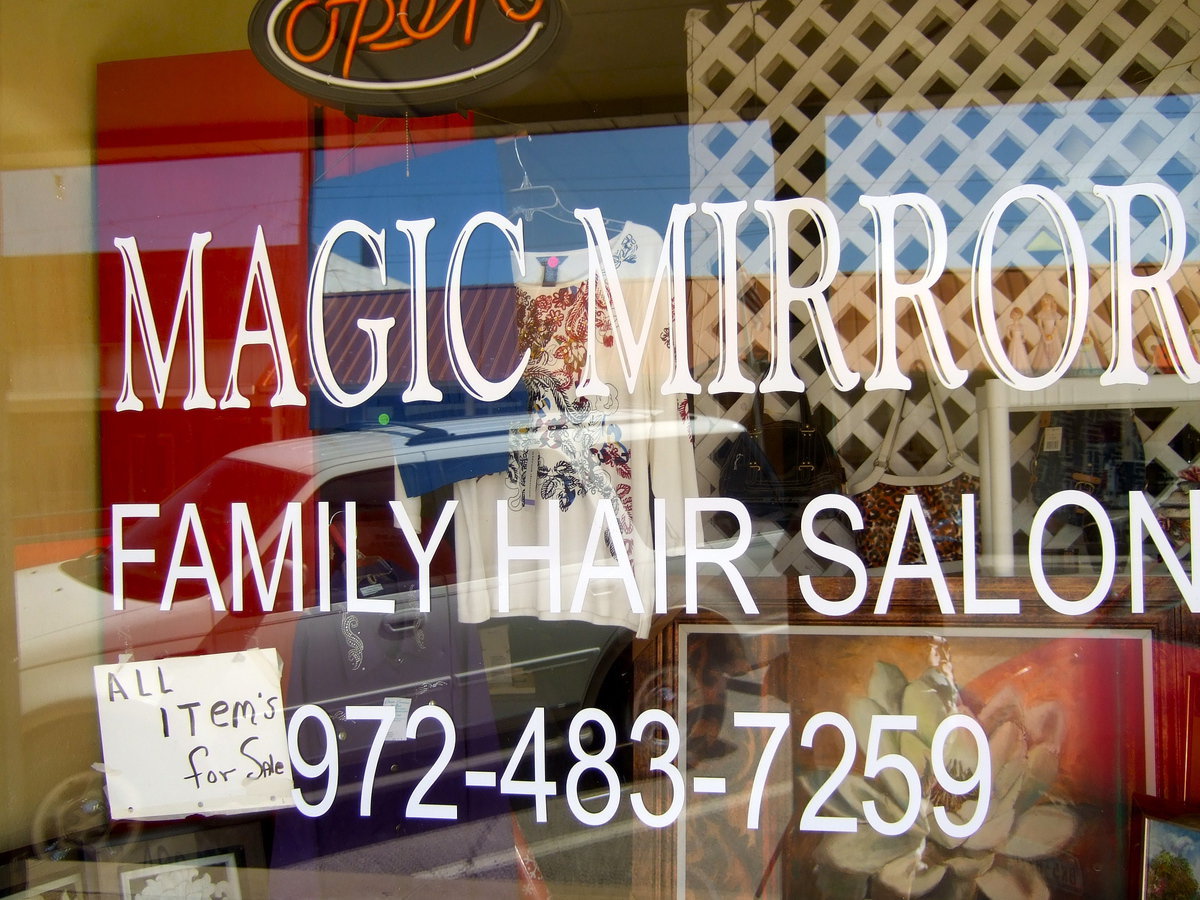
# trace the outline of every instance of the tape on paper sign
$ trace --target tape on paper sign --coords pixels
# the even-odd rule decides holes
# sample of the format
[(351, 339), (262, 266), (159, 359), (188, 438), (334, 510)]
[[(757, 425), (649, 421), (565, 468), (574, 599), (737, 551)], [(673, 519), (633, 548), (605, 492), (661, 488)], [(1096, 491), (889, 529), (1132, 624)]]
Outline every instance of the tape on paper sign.
[(94, 672), (107, 789), (112, 818), (140, 820), (262, 811), (292, 806), (292, 780), (281, 691), (281, 662), (275, 649), (254, 649), (231, 653), (96, 666)]
[(406, 732), (407, 722), (412, 703), (412, 698), (384, 697), (385, 706), (390, 706), (394, 710), (395, 716), (384, 739), (390, 741), (401, 741), (406, 739)]

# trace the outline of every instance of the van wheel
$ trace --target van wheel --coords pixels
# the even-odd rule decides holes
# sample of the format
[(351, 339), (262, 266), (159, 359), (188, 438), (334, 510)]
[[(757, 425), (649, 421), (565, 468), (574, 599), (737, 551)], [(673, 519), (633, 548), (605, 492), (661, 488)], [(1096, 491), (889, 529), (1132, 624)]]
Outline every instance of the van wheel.
[(33, 851), (40, 858), (57, 860), (82, 859), (84, 847), (107, 841), (113, 830), (102, 774), (93, 771), (82, 771), (63, 779), (40, 800), (34, 812), (31, 830)]

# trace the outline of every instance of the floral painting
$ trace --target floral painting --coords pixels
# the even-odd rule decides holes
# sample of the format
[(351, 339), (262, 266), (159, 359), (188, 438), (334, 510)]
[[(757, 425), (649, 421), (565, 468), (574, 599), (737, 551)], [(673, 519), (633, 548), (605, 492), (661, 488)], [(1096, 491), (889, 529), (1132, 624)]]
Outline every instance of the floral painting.
[[(684, 893), (702, 895), (701, 885), (718, 881), (725, 892), (850, 900), (986, 900), (1125, 897), (1130, 795), (1149, 787), (1153, 757), (1147, 705), (1151, 683), (1148, 633), (1137, 631), (954, 628), (937, 631), (887, 627), (876, 629), (794, 626), (760, 634), (687, 629), (689, 712), (686, 753), (692, 774), (728, 775), (730, 816), (740, 817), (756, 771), (759, 730), (731, 727), (738, 710), (787, 710), (790, 721), (788, 747), (771, 762), (758, 832), (744, 833), (745, 847), (714, 855), (699, 817), (688, 814)], [(719, 711), (692, 662), (697, 659), (770, 660), (763, 667), (724, 666)], [(726, 747), (723, 757), (697, 759), (697, 750)], [(730, 642), (753, 642), (753, 654), (731, 652)], [(707, 733), (691, 712), (702, 706), (709, 711)], [(779, 790), (790, 774), (790, 792)]]
[[(824, 805), (856, 818), (857, 829), (838, 833), (796, 832), (788, 837), (791, 880), (816, 885), (816, 896), (834, 898), (925, 898), (939, 900), (1122, 896), (1125, 884), (1123, 822), (1128, 820), (1127, 797), (1146, 781), (1147, 741), (1131, 742), (1126, 735), (1146, 735), (1143, 713), (1147, 673), (1144, 639), (1113, 633), (995, 635), (978, 630), (966, 633), (898, 634), (851, 638), (793, 636), (791, 686), (803, 693), (802, 710), (820, 693), (819, 707), (840, 711), (851, 724), (858, 749), (854, 766)], [(916, 723), (914, 728), (880, 733), (878, 757), (889, 750), (911, 763), (920, 799), (911, 799), (913, 785), (890, 769), (868, 779), (861, 768), (873, 721)], [(830, 774), (823, 761), (830, 750), (817, 744), (797, 751), (797, 802), (809, 803)], [(901, 834), (882, 834), (862, 818), (868, 800), (884, 823), (900, 822), (905, 809), (916, 808), (911, 823)], [(936, 752), (932, 736), (951, 715), (962, 725), (945, 731)], [(982, 777), (980, 754), (987, 754), (987, 778)], [(942, 777), (936, 776), (935, 755), (942, 766)], [(828, 687), (813, 690), (814, 678)]]

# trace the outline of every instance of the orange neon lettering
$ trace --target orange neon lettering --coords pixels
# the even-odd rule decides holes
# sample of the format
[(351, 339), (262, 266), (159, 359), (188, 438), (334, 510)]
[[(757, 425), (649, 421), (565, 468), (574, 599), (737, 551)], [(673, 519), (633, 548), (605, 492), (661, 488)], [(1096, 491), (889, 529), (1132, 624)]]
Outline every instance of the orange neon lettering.
[[(394, 50), (434, 37), (444, 30), (462, 12), (462, 41), (467, 46), (473, 43), (477, 25), (479, 0), (452, 0), (439, 10), (440, 0), (426, 0), (419, 14), (410, 15), (411, 0), (399, 0), (399, 8), (394, 0), (381, 0), (385, 8), (381, 24), (369, 33), (362, 33), (367, 9), (376, 0), (301, 0), (293, 8), (287, 19), (285, 37), (288, 54), (301, 63), (313, 63), (326, 57), (335, 44), (341, 22), (340, 7), (354, 3), (356, 7), (346, 40), (346, 50), (341, 69), (342, 77), (349, 77), (355, 53), (360, 46), (374, 52)], [(299, 19), (306, 11), (322, 6), (328, 17), (328, 30), (320, 46), (314, 52), (304, 53), (296, 44), (295, 35)], [(527, 22), (536, 17), (543, 7), (544, 0), (535, 0), (526, 12), (519, 12), (510, 0), (496, 0), (497, 6), (507, 19), (516, 22)], [(380, 40), (397, 28), (401, 33), (392, 40)]]
[[(345, 0), (345, 2), (357, 2), (358, 8), (346, 44), (346, 52), (343, 60), (342, 71), (342, 76), (348, 79), (354, 55), (359, 44), (359, 37), (367, 5), (371, 0)], [(341, 2), (341, 0), (329, 0), (329, 2)]]
[(391, 29), (396, 20), (396, 12), (394, 0), (384, 0), (388, 9), (383, 24), (379, 30), (362, 41), (367, 44), (368, 50), (376, 52), (390, 50), (412, 45), (415, 41), (405, 35), (390, 41), (378, 41), (381, 37)]
[(531, 7), (526, 13), (518, 13), (507, 0), (497, 0), (499, 6), (508, 18), (517, 22), (523, 22), (528, 21), (536, 16), (540, 11), (543, 4), (543, 0), (536, 0)]
[(332, 46), (338, 29), (339, 11), (335, 8), (330, 15), (330, 25), (328, 34), (325, 41), (318, 50), (311, 54), (303, 54), (295, 44), (295, 24), (300, 15), (307, 9), (318, 4), (321, 0), (300, 0), (289, 16), (286, 28), (286, 43), (289, 54), (299, 62), (310, 63), (320, 60), (328, 53)]
[[(445, 14), (435, 26), (429, 27), (429, 23), (437, 4), (437, 0), (431, 0), (427, 4), (419, 25), (415, 28), (411, 25), (408, 13), (410, 0), (401, 0), (397, 18), (400, 25), (407, 35), (416, 40), (422, 40), (429, 39), (443, 30), (465, 0), (453, 0)], [(466, 43), (471, 43), (472, 34), (471, 25), (473, 21), (476, 0), (468, 0), (468, 27), (466, 33)]]
[(364, 35), (359, 38), (358, 43), (364, 45), (370, 45), (384, 35), (392, 26), (395, 16), (395, 9), (394, 0), (382, 0), (387, 8), (387, 13), (383, 18), (381, 26), (374, 32), (368, 35)]

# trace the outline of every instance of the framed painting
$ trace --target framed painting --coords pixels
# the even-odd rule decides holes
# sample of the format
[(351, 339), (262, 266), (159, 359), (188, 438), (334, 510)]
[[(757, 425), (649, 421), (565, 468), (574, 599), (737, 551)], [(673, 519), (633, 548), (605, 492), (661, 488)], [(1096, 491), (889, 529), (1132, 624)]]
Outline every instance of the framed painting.
[[(1195, 626), (1178, 601), (1135, 617), (1119, 599), (1085, 620), (1031, 608), (1020, 617), (944, 615), (919, 584), (908, 585), (885, 620), (865, 611), (838, 619), (815, 615), (778, 579), (760, 579), (750, 587), (761, 610), (755, 617), (711, 613), (676, 617), (647, 643), (638, 666), (648, 703), (670, 708), (681, 736), (679, 761), (687, 801), (677, 823), (658, 832), (641, 855), (644, 882), (661, 895), (961, 900), (974, 897), (1013, 896), (1114, 898), (1126, 896), (1133, 794), (1183, 795), (1187, 677), (1197, 672)], [(979, 590), (1020, 594), (1022, 579), (982, 579)], [(1067, 597), (1074, 582), (1056, 578), (1056, 587)], [(820, 588), (832, 597), (840, 587), (830, 578)], [(654, 808), (665, 807), (671, 800), (666, 787)], [(957, 601), (962, 583), (949, 579)]]
[(1150, 795), (1134, 795), (1130, 832), (1129, 871), (1129, 897), (1141, 900), (1173, 900), (1177, 898), (1191, 898), (1200, 894), (1200, 806), (1168, 801)]
[(238, 875), (238, 854), (232, 850), (195, 857), (187, 857), (155, 865), (125, 867), (120, 872), (120, 897), (124, 900), (175, 896), (193, 898), (197, 900), (241, 900), (241, 890)]
[[(978, 896), (1121, 897), (1124, 829), (1129, 794), (1154, 784), (1150, 631), (1140, 630), (955, 627), (936, 630), (886, 627), (870, 629), (806, 628), (787, 635), (792, 713), (803, 733), (794, 744), (795, 809), (784, 834), (785, 886), (812, 885), (809, 896), (835, 898), (925, 897), (933, 900)], [(844, 760), (851, 762), (844, 776), (838, 771)]]
[(14, 894), (3, 895), (14, 900), (82, 900), (86, 895), (81, 870), (56, 874), (49, 877), (31, 878), (27, 887)]
[[(99, 843), (88, 847), (86, 856), (91, 863), (91, 889), (106, 896), (124, 895), (129, 890), (144, 890), (141, 880), (130, 874), (158, 869), (158, 874), (185, 884), (177, 864), (195, 860), (232, 857), (221, 864), (234, 867), (225, 875), (234, 876), (232, 889), (240, 892), (240, 880), (247, 870), (262, 870), (266, 865), (263, 824), (260, 820), (250, 819), (242, 822), (194, 821), (179, 823), (143, 823), (136, 833), (122, 840)], [(221, 872), (201, 872), (201, 881), (206, 873), (213, 885), (230, 879), (221, 877)], [(196, 896), (206, 896), (202, 889)]]
[(266, 865), (263, 822), (257, 819), (250, 819), (240, 822), (224, 823), (220, 820), (203, 820), (180, 823), (142, 823), (137, 833), (123, 840), (95, 844), (87, 848), (87, 858), (93, 862), (147, 865), (166, 863), (185, 858), (203, 856), (235, 848), (242, 866), (260, 869)]

